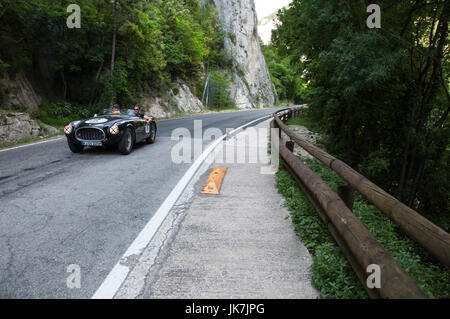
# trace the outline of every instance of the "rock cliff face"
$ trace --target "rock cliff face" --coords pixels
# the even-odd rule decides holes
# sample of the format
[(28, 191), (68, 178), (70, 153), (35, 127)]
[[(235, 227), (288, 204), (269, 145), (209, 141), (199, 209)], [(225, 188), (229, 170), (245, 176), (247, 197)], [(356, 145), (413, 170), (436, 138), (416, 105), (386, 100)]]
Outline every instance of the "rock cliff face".
[(41, 102), (41, 97), (36, 94), (32, 86), (25, 75), (22, 73), (18, 73), (13, 79), (6, 77), (0, 79), (0, 84), (3, 88), (7, 88), (6, 97), (3, 98), (7, 101), (3, 101), (4, 105), (0, 105), (0, 108), (4, 108), (6, 107), (12, 109), (16, 107), (29, 108), (33, 110), (36, 110)]
[(239, 108), (253, 107), (260, 107), (264, 105), (273, 105), (275, 101), (273, 91), (273, 87), (265, 60), (260, 47), (257, 28), (257, 17), (254, 2), (254, 0), (206, 0), (201, 3), (209, 3), (215, 6), (219, 10), (219, 15), (226, 32), (225, 44), (225, 48), (233, 59), (235, 65), (232, 77), (233, 82), (231, 92), (231, 97)]
[(173, 83), (173, 90), (169, 93), (170, 97), (174, 100), (179, 110), (187, 113), (194, 112), (199, 112), (202, 110), (203, 106), (200, 100), (193, 94), (188, 86), (182, 80), (178, 80)]
[(31, 137), (37, 137), (39, 134), (41, 129), (37, 122), (31, 119), (28, 114), (22, 113), (14, 113), (7, 115), (0, 115), (0, 143), (7, 142), (12, 142)]
[(57, 129), (44, 124), (40, 125), (34, 120), (30, 118), (29, 114), (21, 112), (25, 110), (36, 110), (41, 102), (41, 98), (34, 90), (24, 73), (17, 73), (14, 78), (7, 77), (0, 79), (1, 100), (0, 98), (0, 109), (5, 109), (9, 111), (1, 111), (0, 116), (0, 143), (11, 142), (15, 142), (27, 138), (37, 137), (40, 135), (58, 133)]
[(143, 99), (142, 106), (146, 114), (159, 118), (170, 116), (176, 114), (177, 112), (192, 113), (202, 112), (203, 108), (203, 105), (199, 99), (192, 93), (188, 85), (182, 79), (176, 79), (172, 84), (172, 89), (166, 93), (164, 97), (151, 94)]
[(40, 136), (44, 136), (58, 133), (57, 129), (43, 123), (39, 125), (37, 121), (31, 119), (29, 115), (25, 113), (16, 113), (0, 114), (0, 144), (5, 143), (12, 142), (16, 142), (26, 138), (34, 138)]

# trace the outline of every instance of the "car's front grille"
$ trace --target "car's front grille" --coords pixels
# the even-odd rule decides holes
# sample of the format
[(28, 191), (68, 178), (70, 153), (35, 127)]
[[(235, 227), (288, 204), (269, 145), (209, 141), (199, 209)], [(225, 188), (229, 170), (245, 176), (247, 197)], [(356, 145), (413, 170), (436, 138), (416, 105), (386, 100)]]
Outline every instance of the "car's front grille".
[(101, 129), (93, 128), (81, 128), (76, 131), (76, 137), (81, 140), (93, 141), (97, 141), (105, 139), (104, 138), (104, 133)]

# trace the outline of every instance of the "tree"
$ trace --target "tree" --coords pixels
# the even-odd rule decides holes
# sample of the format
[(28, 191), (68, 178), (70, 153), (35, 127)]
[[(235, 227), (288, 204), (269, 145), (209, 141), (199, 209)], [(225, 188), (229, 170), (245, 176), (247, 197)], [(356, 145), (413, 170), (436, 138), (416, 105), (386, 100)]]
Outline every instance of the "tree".
[(107, 105), (113, 100), (123, 104), (137, 103), (146, 93), (169, 90), (172, 79), (180, 77), (191, 83), (199, 82), (206, 65), (213, 68), (222, 63), (220, 52), (223, 46), (223, 35), (219, 24), (217, 10), (208, 5), (200, 7), (197, 0), (176, 1), (172, 0), (80, 0), (76, 3), (81, 6), (82, 24), (81, 29), (68, 29), (66, 25), (67, 7), (73, 2), (69, 0), (50, 1), (46, 0), (0, 0), (0, 73), (8, 72), (11, 77), (18, 72), (25, 73), (39, 93), (50, 101), (66, 100), (78, 105)]
[(280, 56), (273, 44), (265, 45), (261, 42), (261, 47), (270, 73), (271, 79), (275, 86), (279, 100), (282, 100), (294, 102), (296, 104), (303, 104), (303, 96), (306, 84), (298, 70), (292, 67), (292, 62), (290, 56)]
[(118, 0), (113, 0), (113, 36), (112, 45), (111, 64), (111, 68), (110, 73), (111, 71), (111, 77), (113, 77), (114, 71), (114, 67), (116, 50), (116, 46), (117, 28), (117, 8)]
[(380, 29), (369, 29), (366, 25), (368, 1), (361, 1), (350, 4), (344, 0), (333, 1), (317, 0), (296, 0), (286, 9), (279, 13), (280, 26), (273, 33), (273, 43), (281, 54), (290, 58), (292, 63), (308, 82), (307, 100), (310, 105), (310, 116), (321, 125), (328, 137), (327, 148), (337, 155), (414, 208), (429, 212), (449, 212), (448, 192), (449, 184), (448, 162), (449, 154), (449, 126), (448, 115), (450, 102), (448, 91), (449, 52), (448, 33), (450, 5), (448, 1), (401, 1), (387, 0), (379, 2), (382, 9), (382, 25)]

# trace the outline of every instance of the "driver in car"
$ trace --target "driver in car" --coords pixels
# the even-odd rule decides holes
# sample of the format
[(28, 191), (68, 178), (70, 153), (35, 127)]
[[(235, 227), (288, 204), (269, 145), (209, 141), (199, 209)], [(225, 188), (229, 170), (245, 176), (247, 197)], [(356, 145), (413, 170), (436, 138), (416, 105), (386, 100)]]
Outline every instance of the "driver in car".
[(118, 104), (114, 104), (113, 107), (113, 114), (120, 114), (120, 106)]
[(135, 105), (134, 108), (134, 112), (136, 117), (138, 117), (142, 119), (145, 119), (147, 123), (150, 123), (153, 119), (153, 118), (146, 115), (142, 113), (140, 113), (140, 107), (139, 105)]

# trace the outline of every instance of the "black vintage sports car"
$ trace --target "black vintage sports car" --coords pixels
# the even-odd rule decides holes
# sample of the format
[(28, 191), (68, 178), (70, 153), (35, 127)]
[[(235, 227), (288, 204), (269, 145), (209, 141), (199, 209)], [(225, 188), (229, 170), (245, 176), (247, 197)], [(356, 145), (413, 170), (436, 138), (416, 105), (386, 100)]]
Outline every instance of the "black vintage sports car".
[(154, 120), (148, 123), (147, 121), (136, 116), (133, 110), (123, 110), (114, 112), (111, 110), (106, 110), (100, 115), (96, 115), (92, 118), (83, 120), (71, 121), (64, 129), (70, 150), (75, 153), (82, 152), (85, 146), (94, 147), (98, 147), (117, 146), (119, 151), (124, 155), (128, 155), (132, 150), (134, 144), (142, 142), (149, 144), (155, 143), (157, 127)]

